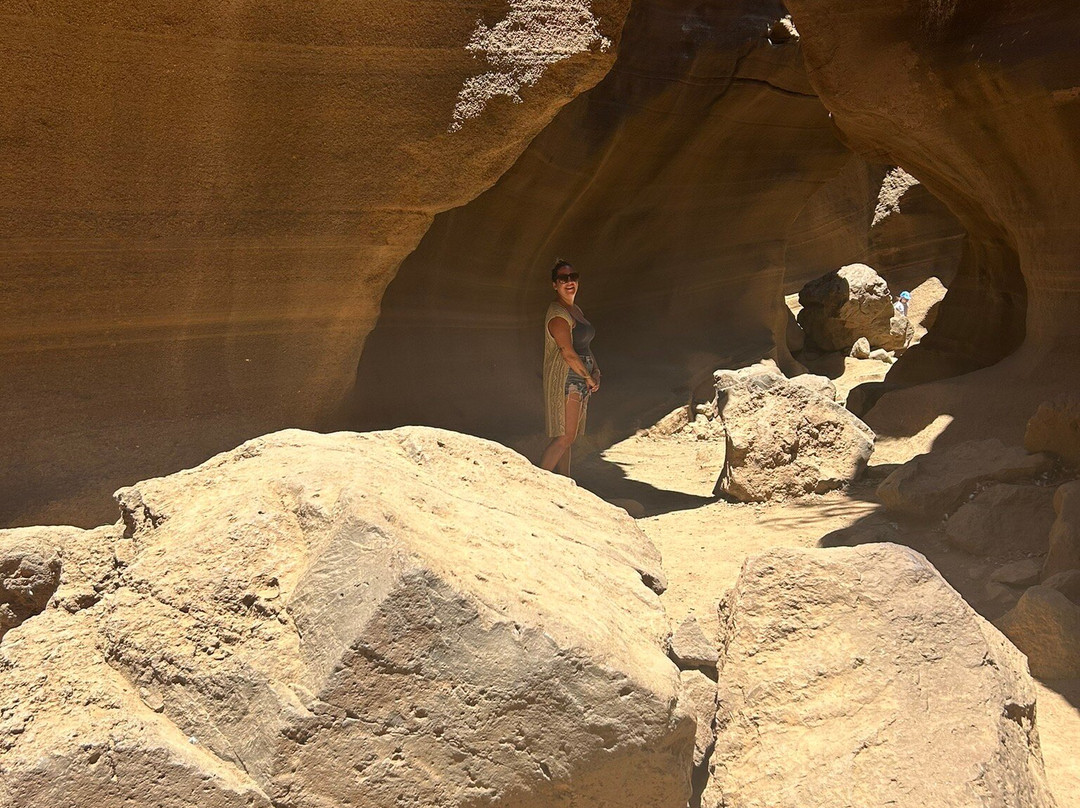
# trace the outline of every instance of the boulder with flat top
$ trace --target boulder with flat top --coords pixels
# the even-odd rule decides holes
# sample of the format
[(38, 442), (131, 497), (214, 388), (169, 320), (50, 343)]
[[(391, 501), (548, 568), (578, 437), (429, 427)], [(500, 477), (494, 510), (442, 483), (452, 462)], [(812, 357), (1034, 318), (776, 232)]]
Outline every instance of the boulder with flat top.
[(939, 518), (955, 510), (981, 487), (990, 483), (1029, 481), (1052, 466), (1052, 458), (1045, 454), (1030, 454), (1021, 447), (1007, 446), (996, 438), (964, 442), (915, 457), (892, 472), (877, 488), (877, 497), (889, 511), (921, 518)]
[(762, 363), (736, 371), (718, 371), (715, 375), (718, 411), (726, 433), (726, 452), (724, 466), (716, 487), (716, 494), (740, 501), (764, 501), (776, 498), (824, 492), (840, 488), (857, 479), (864, 470), (873, 448), (874, 434), (862, 421), (836, 402), (819, 386), (785, 378), (773, 365)]

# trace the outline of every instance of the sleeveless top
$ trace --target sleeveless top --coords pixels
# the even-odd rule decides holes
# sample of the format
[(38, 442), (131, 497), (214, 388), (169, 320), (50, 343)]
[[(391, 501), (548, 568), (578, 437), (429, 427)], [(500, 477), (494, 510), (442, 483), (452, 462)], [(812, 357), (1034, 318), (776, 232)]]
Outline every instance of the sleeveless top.
[[(595, 329), (591, 324), (578, 321), (556, 300), (549, 304), (543, 323), (545, 342), (543, 373), (546, 430), (549, 437), (555, 437), (563, 435), (565, 431), (565, 382), (570, 369), (563, 357), (558, 345), (548, 329), (548, 325), (552, 319), (557, 317), (566, 321), (572, 330), (575, 351), (579, 351), (579, 330), (589, 331), (585, 347), (585, 353), (589, 353), (589, 345), (595, 334)], [(588, 398), (583, 404), (577, 435), (583, 434), (586, 420)]]
[(572, 339), (574, 350), (580, 356), (585, 356), (590, 354), (590, 345), (592, 340), (595, 336), (596, 331), (594, 326), (586, 320), (579, 320), (575, 317), (575, 323), (572, 327)]

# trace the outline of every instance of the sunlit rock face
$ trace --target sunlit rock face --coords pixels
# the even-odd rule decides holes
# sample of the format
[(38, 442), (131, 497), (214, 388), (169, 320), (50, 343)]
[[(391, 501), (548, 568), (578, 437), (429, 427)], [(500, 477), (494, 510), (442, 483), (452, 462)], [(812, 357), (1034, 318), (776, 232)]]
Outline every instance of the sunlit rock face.
[(806, 81), (800, 41), (779, 1), (726, 3), (643, 0), (633, 4), (613, 70), (601, 84), (567, 106), (494, 187), (471, 204), (438, 217), (417, 251), (406, 260), (384, 298), (381, 319), (363, 351), (349, 426), (361, 428), (407, 423), (430, 423), (516, 442), (541, 431), (540, 357), (544, 311), (552, 292), (549, 271), (557, 256), (571, 261), (582, 276), (578, 303), (599, 331), (593, 344), (605, 385), (590, 405), (588, 435), (603, 441), (652, 422), (697, 391), (711, 398), (712, 370), (753, 362), (770, 352), (785, 322), (780, 311), (787, 229), (813, 192), (837, 174), (850, 153), (837, 141), (826, 111)]
[(0, 567), (17, 553), (27, 560), (38, 547), (51, 553), (61, 582), (25, 620), (0, 640), (0, 805), (115, 808), (397, 806), (543, 808), (683, 808), (689, 799), (696, 726), (682, 705), (679, 671), (665, 653), (669, 626), (658, 593), (665, 587), (659, 552), (626, 513), (497, 444), (440, 430), (407, 428), (391, 432), (323, 435), (293, 429), (258, 438), (187, 471), (125, 487), (116, 494), (122, 518), (113, 529), (42, 528), (0, 531)]
[(376, 320), (382, 293), (402, 258), (414, 249), (436, 213), (466, 202), (493, 183), (566, 102), (600, 80), (613, 61), (630, 0), (558, 0), (544, 4), (544, 18), (526, 0), (437, 1), (389, 2), (241, 4), (128, 2), (123, 4), (47, 0), (28, 9), (5, 4), (0, 55), (0, 184), (5, 188), (0, 213), (0, 350), (4, 364), (0, 419), (0, 524), (66, 521), (90, 524), (109, 517), (109, 493), (127, 479), (172, 471), (252, 436), (285, 426), (318, 425), (351, 385), (363, 341)]
[(1080, 34), (1080, 8), (1063, 0), (1033, 5), (972, 0), (914, 3), (895, 0), (852, 7), (834, 0), (794, 0), (789, 4), (803, 38), (809, 77), (849, 143), (881, 160), (901, 165), (948, 205), (970, 233), (958, 274), (945, 302), (935, 331), (894, 370), (897, 380), (918, 381), (984, 365), (1016, 350), (1008, 361), (962, 381), (885, 397), (867, 421), (881, 434), (911, 434), (943, 411), (957, 416), (948, 438), (955, 440), (994, 429), (1016, 441), (1036, 404), (1061, 387), (1076, 385), (1080, 291), (1075, 259), (1080, 252), (1080, 167), (1075, 150), (1080, 122), (1080, 65), (1075, 46)]

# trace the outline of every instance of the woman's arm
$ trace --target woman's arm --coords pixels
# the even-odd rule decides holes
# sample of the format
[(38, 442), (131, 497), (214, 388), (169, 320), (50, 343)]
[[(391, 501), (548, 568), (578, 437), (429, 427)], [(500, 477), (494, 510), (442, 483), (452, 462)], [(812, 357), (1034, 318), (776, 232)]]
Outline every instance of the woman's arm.
[(573, 347), (571, 326), (561, 317), (553, 317), (548, 322), (548, 329), (559, 348), (564, 360), (576, 374), (586, 379), (586, 383), (590, 390), (597, 385), (595, 381), (590, 375), (583, 362)]

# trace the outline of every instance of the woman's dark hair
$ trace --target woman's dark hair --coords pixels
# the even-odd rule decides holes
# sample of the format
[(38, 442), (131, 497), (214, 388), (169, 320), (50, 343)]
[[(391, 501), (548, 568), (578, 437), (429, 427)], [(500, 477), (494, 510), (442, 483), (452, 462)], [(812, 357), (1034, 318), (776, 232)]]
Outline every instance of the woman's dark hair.
[(572, 268), (572, 266), (569, 262), (562, 259), (557, 259), (555, 264), (551, 271), (551, 279), (553, 283), (557, 281), (558, 272), (563, 268)]

